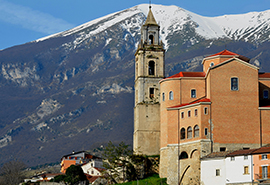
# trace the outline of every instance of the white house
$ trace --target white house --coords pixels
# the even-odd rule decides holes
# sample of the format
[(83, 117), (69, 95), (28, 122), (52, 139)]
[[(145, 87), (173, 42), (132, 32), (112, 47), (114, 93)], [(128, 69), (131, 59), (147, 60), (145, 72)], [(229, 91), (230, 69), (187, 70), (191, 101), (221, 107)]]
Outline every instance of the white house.
[(240, 150), (230, 153), (226, 155), (226, 181), (227, 184), (241, 183), (250, 184), (252, 183), (253, 175), (253, 156), (251, 155), (254, 150), (257, 150), (255, 149), (250, 149), (248, 150)]
[(229, 152), (215, 152), (206, 156), (201, 159), (201, 184), (204, 185), (225, 185), (226, 183), (226, 166), (225, 162), (226, 156), (228, 153)]
[(84, 173), (92, 176), (101, 176), (101, 172), (104, 170), (103, 165), (103, 163), (101, 159), (95, 159), (93, 160), (92, 160), (89, 162), (81, 166), (82, 169)]

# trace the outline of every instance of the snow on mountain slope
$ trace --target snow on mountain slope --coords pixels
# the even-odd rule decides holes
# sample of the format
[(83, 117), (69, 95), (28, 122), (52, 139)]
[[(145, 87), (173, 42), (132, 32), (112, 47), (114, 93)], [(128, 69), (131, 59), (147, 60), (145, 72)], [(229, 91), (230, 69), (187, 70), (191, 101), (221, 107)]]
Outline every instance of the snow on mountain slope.
[[(152, 5), (152, 11), (158, 23), (161, 27), (161, 38), (165, 45), (166, 50), (169, 46), (168, 43), (167, 36), (177, 31), (182, 30), (184, 25), (190, 22), (196, 23), (195, 29), (197, 34), (207, 39), (214, 39), (227, 37), (236, 40), (244, 39), (247, 41), (249, 37), (255, 37), (256, 40), (261, 36), (253, 34), (260, 34), (260, 29), (269, 29), (270, 21), (270, 11), (258, 12), (253, 12), (245, 14), (233, 15), (227, 15), (216, 17), (204, 17), (173, 5), (172, 6)], [(101, 32), (114, 25), (124, 21), (129, 18), (138, 19), (129, 24), (122, 24), (122, 26), (134, 36), (134, 33), (131, 33), (129, 29), (135, 27), (140, 27), (144, 20), (140, 17), (143, 13), (145, 19), (149, 10), (149, 4), (142, 4), (137, 6), (102, 17), (69, 30), (46, 37), (36, 40), (37, 42), (45, 40), (52, 37), (67, 36), (72, 34), (79, 33), (73, 43), (74, 49), (79, 44), (92, 36)], [(92, 28), (87, 32), (81, 32), (81, 31), (90, 27)]]

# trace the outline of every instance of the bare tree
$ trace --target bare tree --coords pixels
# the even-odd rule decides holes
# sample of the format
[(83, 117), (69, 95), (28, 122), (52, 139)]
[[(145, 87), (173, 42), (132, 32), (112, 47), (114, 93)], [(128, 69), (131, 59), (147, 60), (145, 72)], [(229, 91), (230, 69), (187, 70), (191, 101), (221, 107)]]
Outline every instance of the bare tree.
[(11, 161), (10, 161), (4, 164), (0, 170), (1, 175), (0, 184), (1, 185), (16, 185), (23, 181), (24, 178), (22, 174), (22, 171), (26, 166), (23, 162), (15, 160)]

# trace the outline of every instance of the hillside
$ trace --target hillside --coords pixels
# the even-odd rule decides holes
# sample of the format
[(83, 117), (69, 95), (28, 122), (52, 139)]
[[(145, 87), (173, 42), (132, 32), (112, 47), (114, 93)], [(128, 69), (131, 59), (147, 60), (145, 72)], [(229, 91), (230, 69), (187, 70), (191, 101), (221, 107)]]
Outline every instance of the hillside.
[[(134, 55), (140, 39), (140, 28), (145, 19), (148, 12), (148, 5), (143, 4), (99, 18), (67, 31), (59, 33), (24, 44), (5, 49), (0, 51), (0, 61), (2, 68), (0, 79), (0, 146), (0, 163), (13, 159), (20, 159), (31, 166), (59, 161), (62, 156), (74, 150), (87, 150), (101, 145), (110, 141), (118, 142), (123, 141), (132, 145), (133, 129), (133, 115)], [(203, 57), (220, 51), (226, 48), (234, 52), (251, 58), (251, 63), (260, 67), (260, 71), (270, 71), (269, 54), (270, 10), (263, 12), (255, 12), (239, 15), (226, 15), (218, 17), (204, 17), (175, 6), (152, 5), (152, 11), (161, 28), (161, 38), (166, 49), (166, 77), (180, 71), (200, 71)]]

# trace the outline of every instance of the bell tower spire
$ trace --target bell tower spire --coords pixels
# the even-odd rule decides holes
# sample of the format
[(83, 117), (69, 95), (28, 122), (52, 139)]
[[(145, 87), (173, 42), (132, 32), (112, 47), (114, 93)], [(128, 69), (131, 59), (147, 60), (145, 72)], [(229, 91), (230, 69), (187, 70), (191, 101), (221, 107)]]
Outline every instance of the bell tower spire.
[(162, 42), (159, 40), (159, 36), (160, 27), (157, 23), (151, 9), (151, 2), (150, 0), (149, 11), (145, 22), (141, 28), (141, 41), (139, 45), (135, 54), (135, 96), (134, 119), (134, 125), (133, 148), (136, 154), (137, 153), (148, 155), (159, 155), (160, 127), (160, 92), (159, 81), (164, 78), (164, 59), (165, 51), (163, 48)]

